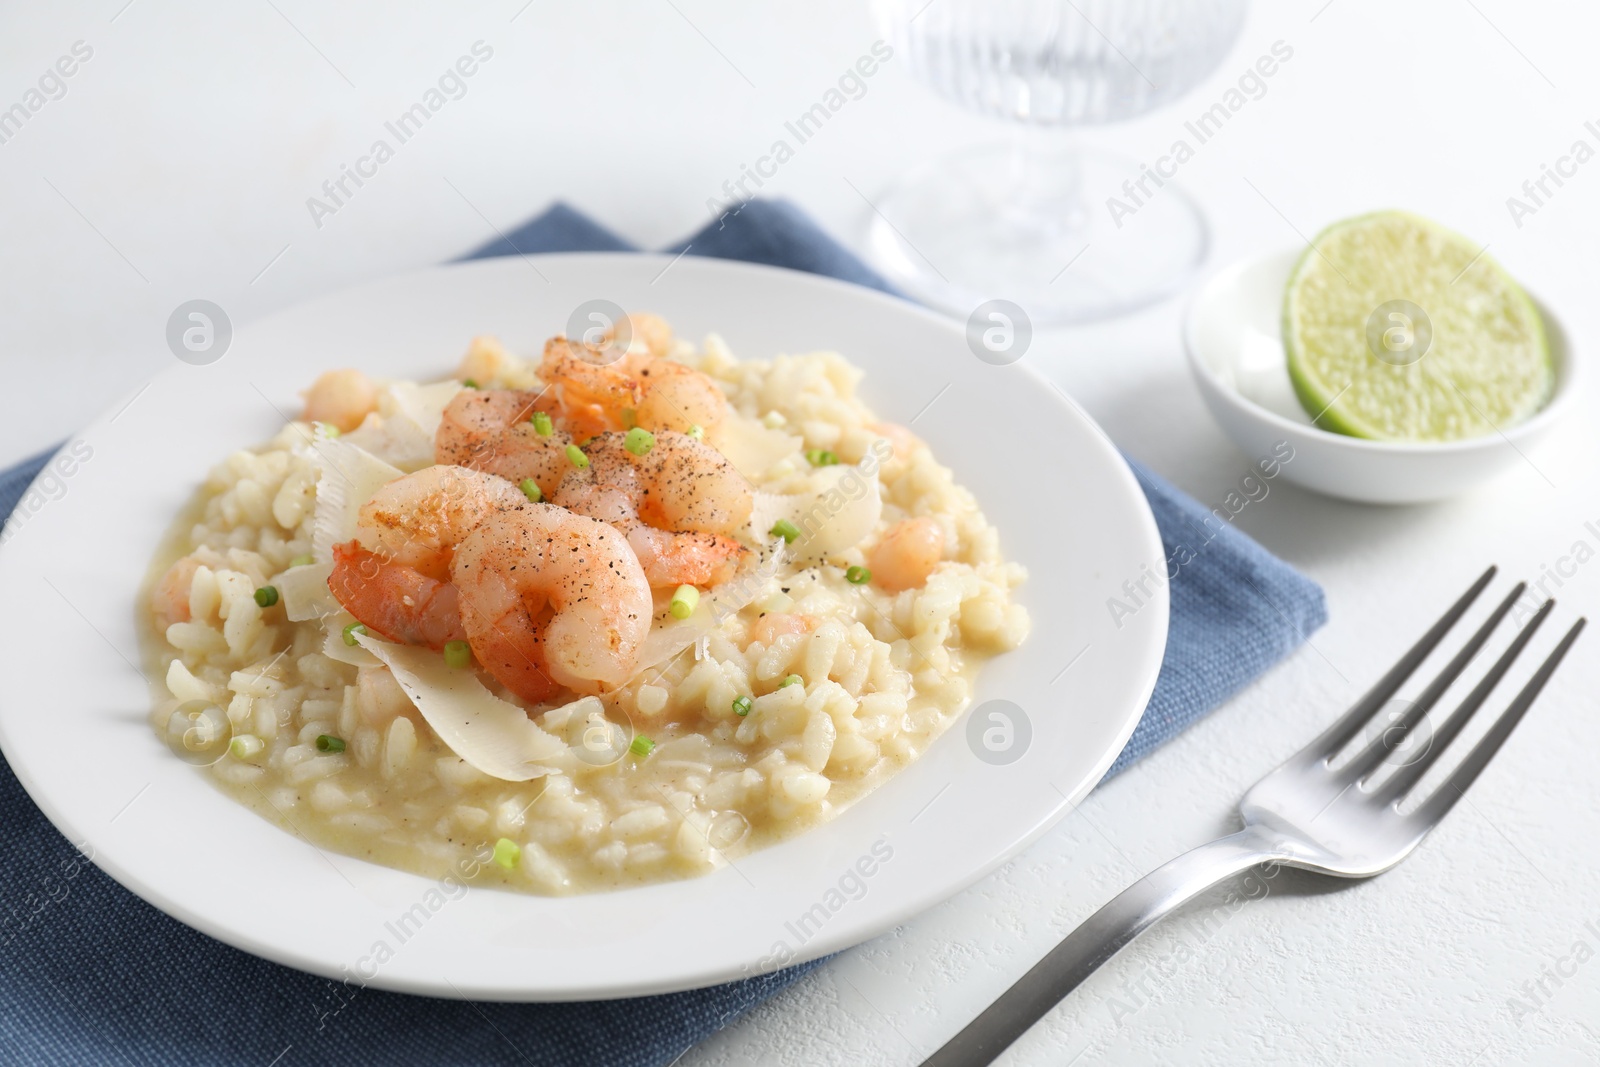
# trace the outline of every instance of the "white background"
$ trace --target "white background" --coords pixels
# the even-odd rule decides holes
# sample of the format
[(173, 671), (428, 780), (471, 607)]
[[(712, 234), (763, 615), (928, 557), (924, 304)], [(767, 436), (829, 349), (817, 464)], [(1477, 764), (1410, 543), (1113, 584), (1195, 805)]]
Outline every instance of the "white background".
[[(705, 200), (767, 148), (785, 120), (809, 107), (879, 35), (856, 3), (619, 2), (321, 6), (292, 0), (213, 5), (113, 1), (9, 6), (0, 20), (0, 107), (10, 106), (78, 39), (95, 54), (0, 153), (0, 356), (4, 369), (0, 462), (49, 446), (167, 364), (164, 323), (176, 304), (200, 296), (221, 304), (236, 322), (360, 281), (456, 256), (562, 198), (643, 245), (664, 245), (706, 222)], [(1219, 926), (1199, 908), (1170, 921), (1112, 963), (1013, 1049), (1005, 1063), (1579, 1064), (1600, 1061), (1600, 962), (1568, 957), (1579, 940), (1600, 952), (1600, 792), (1592, 635), (1471, 795), (1413, 859), (1374, 882), (1340, 886), (1289, 873)], [(987, 881), (894, 933), (844, 955), (683, 1058), (682, 1065), (917, 1063), (1104, 900), (1162, 860), (1231, 828), (1237, 795), (1351, 700), (1486, 562), (1535, 579), (1600, 520), (1593, 403), (1585, 397), (1567, 426), (1517, 470), (1470, 496), (1439, 506), (1377, 509), (1319, 499), (1280, 482), (1238, 524), (1326, 586), (1333, 621), (1297, 656), (1186, 735), (1101, 790), (1047, 838)], [(1179, 104), (1084, 140), (1151, 161), (1275, 39), (1294, 47), (1294, 59), (1181, 173), (1217, 231), (1210, 266), (1289, 244), (1340, 217), (1388, 205), (1420, 210), (1475, 238), (1560, 313), (1580, 350), (1594, 336), (1600, 161), (1589, 164), (1519, 229), (1505, 200), (1570, 147), (1600, 115), (1595, 16), (1554, 0), (1264, 0), (1220, 72)], [(1218, 504), (1249, 465), (1211, 425), (1184, 370), (1177, 336), (1181, 299), (1102, 327), (1041, 333), (1027, 358), (1068, 387), (1123, 446), (1205, 502)], [(844, 241), (858, 243), (872, 198), (913, 165), (1004, 131), (937, 99), (892, 62), (764, 190), (796, 200)], [(479, 38), (495, 55), (441, 113), (319, 230), (304, 204)], [(1599, 566), (1585, 566), (1562, 587), (1558, 623), (1593, 605)], [(1557, 964), (1572, 975), (1546, 984), (1537, 1013), (1514, 1013), (1508, 1001)]]

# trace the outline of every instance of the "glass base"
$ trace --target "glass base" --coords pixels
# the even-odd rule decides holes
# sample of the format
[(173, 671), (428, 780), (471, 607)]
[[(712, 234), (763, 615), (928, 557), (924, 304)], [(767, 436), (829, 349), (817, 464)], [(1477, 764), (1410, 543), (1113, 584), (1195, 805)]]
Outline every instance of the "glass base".
[(868, 234), (869, 256), (888, 279), (914, 298), (964, 318), (985, 300), (1001, 298), (1018, 304), (1035, 324), (1063, 324), (1109, 318), (1146, 306), (1179, 289), (1205, 258), (1210, 238), (1196, 203), (1171, 182), (1129, 160), (1106, 154), (1062, 151), (1028, 152), (1004, 143), (971, 149), (930, 162), (914, 171), (875, 206)]

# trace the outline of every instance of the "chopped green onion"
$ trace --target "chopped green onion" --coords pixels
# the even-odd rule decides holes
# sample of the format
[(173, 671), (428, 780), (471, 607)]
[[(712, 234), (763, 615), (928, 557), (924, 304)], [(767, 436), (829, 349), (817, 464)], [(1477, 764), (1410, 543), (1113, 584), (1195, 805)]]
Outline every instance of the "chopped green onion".
[(258, 737), (251, 735), (240, 735), (233, 738), (229, 746), (231, 754), (238, 759), (248, 759), (263, 750), (265, 746), (264, 742)]
[(637, 416), (635, 410), (631, 408), (624, 408), (621, 412), (621, 418), (624, 429), (631, 429), (637, 427)]
[(576, 467), (580, 469), (588, 468), (590, 463), (588, 458), (576, 444), (568, 444), (565, 449), (565, 453), (570, 462)]
[(519, 483), (519, 487), (527, 497), (530, 502), (541, 502), (542, 498), (542, 493), (536, 482), (531, 478), (525, 478)]
[(463, 388), (473, 389), (477, 389), (480, 387), (474, 379), (468, 378), (462, 381)]
[(289, 567), (295, 567), (309, 565), (315, 562), (313, 554), (302, 554), (291, 559), (289, 563)]
[(254, 591), (254, 599), (258, 606), (268, 609), (279, 602), (279, 592), (273, 585), (266, 585), (258, 588)]
[(702, 426), (698, 424), (692, 424), (687, 431), (688, 436), (696, 440), (703, 440), (705, 432)]
[(669, 605), (669, 611), (673, 618), (681, 620), (688, 619), (694, 612), (698, 604), (700, 596), (698, 589), (691, 585), (680, 585), (674, 592)]
[(833, 451), (822, 449), (812, 449), (805, 452), (805, 457), (812, 466), (817, 467), (836, 465), (839, 461)]
[(514, 870), (520, 858), (521, 848), (514, 842), (507, 838), (501, 837), (496, 842), (493, 849), (493, 861), (507, 870)]
[(532, 415), (531, 420), (538, 435), (548, 437), (553, 433), (553, 423), (549, 413), (538, 411)]
[(366, 635), (369, 629), (363, 624), (359, 622), (355, 622), (347, 625), (343, 628), (342, 637), (345, 644), (352, 647), (357, 645), (356, 635)]
[(331, 423), (325, 422), (318, 422), (314, 425), (321, 431), (325, 437), (334, 438), (339, 437), (341, 432), (338, 427)]
[(315, 744), (318, 750), (325, 753), (339, 753), (345, 751), (347, 742), (336, 736), (323, 734), (317, 736)]
[(864, 567), (854, 565), (847, 568), (845, 575), (846, 580), (852, 584), (860, 585), (868, 583), (871, 579), (871, 574), (870, 570)]
[(470, 665), (472, 657), (469, 643), (463, 640), (455, 640), (446, 642), (443, 648), (443, 655), (447, 665), (453, 668), (463, 668)]
[(799, 685), (803, 684), (803, 679), (797, 675), (792, 674), (785, 677), (777, 688), (784, 688), (793, 685)]
[(636, 735), (630, 745), (630, 752), (639, 757), (648, 757), (656, 746), (656, 742), (643, 735)]
[(645, 456), (651, 451), (655, 444), (655, 436), (650, 432), (640, 427), (635, 427), (627, 431), (624, 440), (624, 447), (631, 453), (637, 456)]
[(781, 537), (788, 543), (793, 543), (801, 534), (800, 529), (787, 519), (780, 519), (769, 529), (769, 534)]
[(752, 699), (748, 696), (742, 695), (735, 698), (732, 704), (732, 709), (735, 715), (742, 717), (746, 716), (750, 713), (752, 706)]

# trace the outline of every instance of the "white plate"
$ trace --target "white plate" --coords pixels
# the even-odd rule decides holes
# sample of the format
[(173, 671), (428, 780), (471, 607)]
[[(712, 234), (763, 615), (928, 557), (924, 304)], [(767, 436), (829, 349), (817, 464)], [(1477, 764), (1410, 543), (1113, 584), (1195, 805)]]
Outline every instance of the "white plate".
[[(1131, 732), (1156, 680), (1168, 623), (1164, 589), (1118, 627), (1106, 608), (1125, 580), (1165, 567), (1157, 527), (1131, 472), (1103, 434), (1082, 412), (1020, 364), (998, 368), (976, 359), (956, 324), (903, 302), (812, 275), (713, 260), (611, 255), (554, 255), (490, 260), (412, 273), (305, 304), (239, 330), (224, 358), (208, 366), (176, 365), (83, 432), (91, 455), (13, 532), (0, 561), (0, 693), (0, 746), (29, 792), (57, 826), (118, 881), (171, 916), (243, 950), (334, 979), (373, 972), (367, 984), (411, 993), (507, 1000), (565, 1000), (640, 995), (713, 984), (774, 965), (821, 956), (877, 935), (982, 877), (1050, 827), (1101, 778)], [(908, 769), (830, 823), (702, 878), (605, 894), (553, 899), (479, 889), (446, 896), (426, 879), (315, 849), (234, 803), (170, 753), (149, 728), (147, 686), (136, 672), (135, 593), (160, 536), (207, 470), (231, 450), (268, 439), (298, 407), (296, 393), (324, 368), (349, 365), (398, 377), (448, 374), (472, 335), (493, 332), (524, 353), (565, 327), (573, 308), (594, 297), (665, 315), (684, 337), (718, 331), (741, 358), (834, 348), (868, 371), (862, 393), (884, 418), (912, 423), (998, 525), (1004, 552), (1031, 571), (1022, 593), (1035, 627), (1023, 649), (994, 661), (980, 679), (975, 704), (1003, 698), (1026, 710), (1032, 737), (1020, 759), (999, 767), (979, 760), (968, 741), (969, 712)], [(893, 856), (852, 874), (875, 845)]]

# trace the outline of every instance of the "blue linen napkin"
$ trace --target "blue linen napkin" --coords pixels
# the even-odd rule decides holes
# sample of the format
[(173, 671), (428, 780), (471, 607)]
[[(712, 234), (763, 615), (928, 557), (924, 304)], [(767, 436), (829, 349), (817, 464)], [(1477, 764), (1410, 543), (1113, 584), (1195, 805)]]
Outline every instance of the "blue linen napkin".
[[(658, 1067), (816, 967), (816, 962), (719, 987), (631, 1000), (568, 1004), (475, 1004), (349, 988), (236, 951), (160, 913), (84, 860), (29, 799), (7, 764), (0, 764), (0, 1060), (21, 1064), (177, 1064), (291, 1067), (308, 1064), (608, 1065)], [(1289, 653), (1327, 619), (1320, 588), (1154, 475), (1134, 464), (1171, 558), (1186, 561), (1171, 584), (1171, 624), (1164, 662), (1150, 703), (1112, 774), (1154, 750)], [(670, 250), (814, 271), (892, 293), (884, 280), (786, 202), (754, 201)], [(560, 204), (466, 258), (553, 251), (633, 250), (626, 242)], [(11, 513), (54, 449), (0, 472), (0, 520)], [(323, 1017), (343, 1002), (335, 1020)]]

